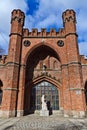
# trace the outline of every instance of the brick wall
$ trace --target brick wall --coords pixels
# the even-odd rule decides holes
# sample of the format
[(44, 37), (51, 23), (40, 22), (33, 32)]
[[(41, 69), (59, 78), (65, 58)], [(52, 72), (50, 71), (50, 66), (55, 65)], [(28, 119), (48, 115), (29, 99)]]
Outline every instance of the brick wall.
[[(3, 98), (1, 107), (2, 111), (6, 113), (7, 111), (7, 116), (12, 116), (19, 115), (23, 114), (24, 109), (25, 109), (29, 110), (30, 97), (30, 90), (33, 85), (44, 80), (48, 81), (53, 84), (57, 87), (60, 93), (60, 109), (64, 110), (64, 114), (67, 116), (84, 116), (85, 110), (86, 112), (86, 107), (84, 91), (83, 92), (85, 82), (87, 78), (86, 73), (87, 68), (86, 64), (87, 64), (86, 60), (83, 59), (85, 58), (80, 57), (78, 47), (78, 36), (76, 33), (76, 19), (75, 12), (72, 10), (67, 10), (62, 14), (64, 28), (60, 29), (57, 33), (55, 29), (51, 29), (50, 32), (47, 32), (46, 29), (41, 29), (41, 33), (40, 31), (39, 33), (37, 29), (32, 29), (31, 33), (28, 28), (23, 28), (25, 15), (24, 14), (21, 10), (13, 10), (11, 20), (11, 29), (9, 43), (9, 49), (7, 58), (5, 61), (5, 57), (0, 63), (0, 73), (3, 75), (0, 75), (0, 79), (1, 79), (4, 85), (3, 86)], [(44, 69), (45, 66), (45, 71)]]

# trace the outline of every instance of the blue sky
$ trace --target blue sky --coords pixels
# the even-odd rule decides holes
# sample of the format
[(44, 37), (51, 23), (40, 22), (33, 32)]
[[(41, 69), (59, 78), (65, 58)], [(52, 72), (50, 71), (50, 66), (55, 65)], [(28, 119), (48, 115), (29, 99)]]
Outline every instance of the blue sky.
[(40, 28), (47, 28), (47, 32), (48, 30), (49, 32), (50, 28), (56, 28), (56, 31), (58, 31), (58, 29), (63, 27), (62, 18), (62, 12), (63, 12), (67, 9), (74, 9), (76, 13), (77, 21), (77, 32), (79, 36), (78, 39), (80, 54), (83, 55), (87, 55), (87, 0), (80, 0), (82, 1), (76, 0), (13, 0), (1, 0), (0, 3), (0, 48), (2, 48), (0, 54), (7, 54), (8, 50), (9, 39), (10, 27), (11, 11), (14, 9), (20, 9), (24, 12), (26, 16), (25, 21), (25, 27), (28, 27), (30, 31), (33, 28), (38, 28), (39, 32), (40, 30)]

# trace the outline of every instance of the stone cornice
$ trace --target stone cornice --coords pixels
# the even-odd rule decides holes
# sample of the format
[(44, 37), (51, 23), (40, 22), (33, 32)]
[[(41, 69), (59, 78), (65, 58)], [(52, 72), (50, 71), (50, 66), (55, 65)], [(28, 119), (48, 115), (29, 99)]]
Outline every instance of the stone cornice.
[(4, 66), (11, 65), (24, 66), (25, 68), (26, 65), (15, 62), (8, 62), (4, 64), (0, 64), (0, 66)]
[(72, 65), (77, 65), (77, 64), (81, 65), (81, 62), (79, 62), (73, 61), (75, 62), (70, 62), (66, 64), (62, 64), (61, 67)]
[(10, 33), (9, 36), (11, 37), (13, 35), (17, 35), (21, 37), (22, 37), (22, 34), (17, 33), (13, 32), (15, 33)]

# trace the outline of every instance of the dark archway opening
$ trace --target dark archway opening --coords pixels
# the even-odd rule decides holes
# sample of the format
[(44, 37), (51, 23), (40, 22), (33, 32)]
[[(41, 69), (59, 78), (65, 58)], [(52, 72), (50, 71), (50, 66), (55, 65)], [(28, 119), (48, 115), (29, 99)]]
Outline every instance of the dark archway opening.
[(3, 90), (2, 89), (3, 85), (2, 81), (0, 79), (0, 106), (2, 102)]
[[(31, 90), (34, 85), (33, 82), (33, 80), (36, 76), (37, 78), (39, 74), (40, 76), (44, 68), (44, 72), (45, 71), (51, 75), (51, 74), (55, 77), (57, 77), (61, 82), (61, 64), (60, 59), (56, 52), (51, 48), (47, 46), (43, 45), (37, 48), (32, 52), (30, 54), (28, 57), (26, 64), (26, 68), (25, 81), (25, 88), (24, 103), (24, 114), (28, 114), (30, 112), (31, 108), (31, 103), (33, 99), (32, 97), (31, 99)], [(56, 64), (54, 68), (54, 66), (55, 62)], [(34, 109), (36, 109), (35, 107)]]
[[(25, 80), (26, 83), (32, 80), (34, 76), (34, 70), (35, 68), (40, 69), (42, 69), (44, 65), (46, 68), (46, 69), (50, 69), (51, 68), (52, 70), (51, 64), (53, 63), (50, 63), (51, 61), (49, 61), (49, 59), (54, 58), (55, 59), (53, 62), (55, 62), (55, 60), (60, 62), (60, 58), (59, 57), (53, 49), (47, 46), (43, 45), (39, 47), (34, 50), (29, 56), (26, 63), (26, 75), (29, 75), (27, 76), (26, 77), (26, 82)], [(39, 68), (38, 66), (39, 63)]]
[(87, 104), (87, 82), (86, 80), (85, 87), (85, 96), (86, 106)]

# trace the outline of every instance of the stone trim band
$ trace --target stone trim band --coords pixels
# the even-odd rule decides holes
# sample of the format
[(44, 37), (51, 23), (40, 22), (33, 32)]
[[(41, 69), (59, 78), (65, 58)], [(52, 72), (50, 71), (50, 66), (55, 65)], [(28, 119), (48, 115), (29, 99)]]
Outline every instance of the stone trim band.
[(81, 62), (70, 62), (67, 64), (62, 64), (61, 67), (66, 66), (73, 64), (74, 64), (78, 65), (77, 64), (81, 65)]
[(2, 90), (6, 90), (15, 91), (20, 91), (16, 88), (5, 88)]
[(69, 88), (70, 91), (77, 90), (85, 91), (84, 90), (84, 88)]
[(21, 66), (25, 67), (26, 65), (15, 62), (8, 62), (5, 64), (0, 64), (0, 66), (13, 65)]

